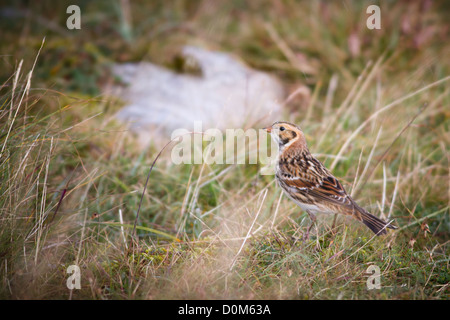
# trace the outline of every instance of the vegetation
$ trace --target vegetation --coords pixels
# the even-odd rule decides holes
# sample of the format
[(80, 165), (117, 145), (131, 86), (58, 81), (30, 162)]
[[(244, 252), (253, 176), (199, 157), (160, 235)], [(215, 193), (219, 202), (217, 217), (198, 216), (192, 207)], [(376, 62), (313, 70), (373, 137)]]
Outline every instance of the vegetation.
[[(66, 29), (68, 1), (22, 3), (13, 0), (0, 7), (1, 42), (0, 47), (0, 297), (4, 299), (210, 299), (221, 298), (256, 299), (449, 299), (450, 167), (450, 73), (448, 25), (449, 4), (445, 2), (380, 2), (382, 27), (379, 31), (366, 29), (366, 8), (370, 3), (362, 1), (264, 1), (260, 2), (212, 1), (78, 1), (82, 14), (82, 30)], [(133, 227), (150, 167), (165, 141), (157, 141), (143, 150), (136, 139), (113, 115), (124, 104), (104, 98), (100, 89), (112, 81), (107, 67), (116, 62), (148, 60), (175, 69), (180, 45), (195, 44), (236, 54), (251, 66), (276, 75), (287, 87), (286, 119), (303, 127), (312, 152), (329, 167), (361, 204), (377, 216), (394, 219), (400, 230), (376, 238), (360, 223), (340, 217), (320, 216), (310, 240), (302, 239), (310, 220), (306, 214), (284, 197), (271, 176), (259, 175), (259, 165), (173, 165), (168, 150), (162, 152), (150, 175), (134, 238)], [(66, 285), (69, 264), (81, 267), (81, 290), (69, 290)], [(381, 272), (381, 289), (367, 290), (368, 265), (377, 265)]]

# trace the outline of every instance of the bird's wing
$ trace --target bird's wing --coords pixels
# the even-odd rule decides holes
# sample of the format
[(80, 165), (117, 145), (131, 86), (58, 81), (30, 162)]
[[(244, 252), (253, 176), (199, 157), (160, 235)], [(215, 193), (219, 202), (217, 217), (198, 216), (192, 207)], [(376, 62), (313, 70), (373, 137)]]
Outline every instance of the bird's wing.
[(336, 205), (353, 207), (353, 201), (348, 195), (340, 182), (316, 159), (311, 156), (305, 156), (289, 161), (280, 161), (279, 163), (277, 175), (282, 180), (284, 185), (294, 192), (298, 192), (309, 195), (319, 201), (331, 203)]

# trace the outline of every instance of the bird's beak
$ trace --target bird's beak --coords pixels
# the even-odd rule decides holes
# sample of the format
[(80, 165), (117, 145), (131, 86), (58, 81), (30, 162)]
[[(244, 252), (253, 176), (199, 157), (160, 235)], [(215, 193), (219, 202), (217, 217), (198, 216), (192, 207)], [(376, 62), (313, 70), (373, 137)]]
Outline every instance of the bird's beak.
[(271, 133), (272, 129), (272, 127), (266, 127), (262, 129), (266, 131), (269, 133)]

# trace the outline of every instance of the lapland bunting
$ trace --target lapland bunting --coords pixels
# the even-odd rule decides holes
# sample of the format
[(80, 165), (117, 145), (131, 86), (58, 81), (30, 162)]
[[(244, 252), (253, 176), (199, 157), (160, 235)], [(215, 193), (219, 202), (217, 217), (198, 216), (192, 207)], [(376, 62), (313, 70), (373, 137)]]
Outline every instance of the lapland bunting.
[(308, 239), (310, 229), (315, 221), (317, 213), (337, 213), (351, 216), (363, 223), (377, 235), (386, 234), (386, 228), (394, 229), (398, 228), (384, 221), (371, 214), (357, 204), (346, 192), (342, 185), (323, 164), (313, 157), (308, 149), (304, 135), (300, 128), (294, 124), (286, 122), (276, 122), (271, 126), (264, 129), (270, 134), (279, 147), (279, 152), (276, 165), (276, 179), (286, 195), (311, 216), (312, 223), (305, 234)]

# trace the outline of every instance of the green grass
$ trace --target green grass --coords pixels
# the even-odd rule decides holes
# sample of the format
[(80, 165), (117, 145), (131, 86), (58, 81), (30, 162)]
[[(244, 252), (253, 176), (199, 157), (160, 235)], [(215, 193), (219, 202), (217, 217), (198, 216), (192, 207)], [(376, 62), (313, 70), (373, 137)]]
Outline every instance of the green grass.
[[(370, 31), (365, 26), (367, 1), (321, 2), (268, 1), (257, 4), (223, 1), (130, 2), (131, 22), (121, 15), (127, 2), (79, 1), (83, 17), (82, 30), (68, 31), (65, 26), (67, 2), (31, 3), (27, 9), (12, 1), (1, 10), (0, 79), (0, 297), (4, 299), (189, 299), (449, 299), (449, 246), (450, 224), (449, 209), (450, 117), (449, 72), (448, 3), (435, 2), (429, 9), (423, 4), (381, 2), (382, 30)], [(112, 116), (123, 104), (100, 96), (102, 86), (112, 81), (107, 68), (114, 62), (149, 60), (176, 69), (178, 48), (185, 44), (196, 44), (234, 53), (252, 66), (278, 76), (292, 96), (286, 106), (285, 119), (302, 125), (312, 152), (336, 174), (361, 205), (378, 216), (393, 218), (400, 229), (384, 237), (375, 237), (360, 223), (339, 216), (333, 229), (333, 216), (320, 216), (309, 240), (302, 240), (310, 218), (281, 194), (272, 177), (259, 175), (259, 165), (175, 165), (170, 162), (170, 150), (164, 151), (152, 171), (139, 215), (137, 240), (133, 242), (133, 226), (149, 169), (165, 141), (158, 141), (143, 150), (137, 140)], [(68, 291), (66, 268), (74, 263), (81, 267), (81, 290)], [(367, 290), (367, 267), (373, 263), (381, 269), (381, 290)], [(349, 48), (349, 40), (360, 42), (359, 50)], [(299, 66), (292, 59), (292, 54), (303, 62)], [(302, 94), (292, 94), (302, 87)]]

